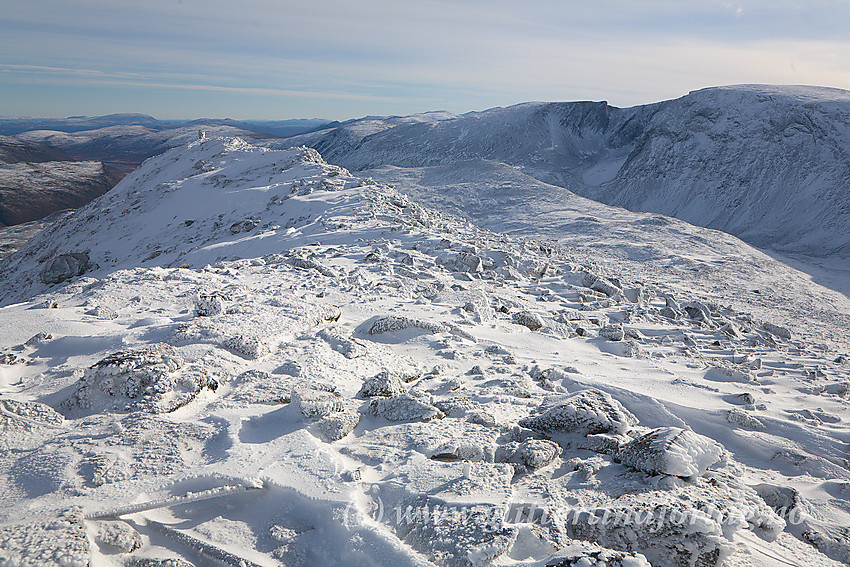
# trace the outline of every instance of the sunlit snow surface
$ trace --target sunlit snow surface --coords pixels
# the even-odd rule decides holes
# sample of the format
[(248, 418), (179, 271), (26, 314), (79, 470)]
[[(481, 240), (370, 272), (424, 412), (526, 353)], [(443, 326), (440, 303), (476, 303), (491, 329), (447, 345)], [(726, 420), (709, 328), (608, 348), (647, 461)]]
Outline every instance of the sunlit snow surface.
[[(233, 139), (211, 139), (153, 157), (110, 192), (35, 237), (2, 264), (0, 357), (0, 565), (168, 565), (147, 560), (181, 557), (195, 565), (579, 565), (719, 565), (833, 565), (848, 561), (850, 365), (839, 356), (846, 336), (846, 299), (729, 237), (654, 215), (634, 215), (575, 198), (565, 219), (592, 227), (570, 248), (494, 233), (420, 205), (393, 189), (356, 178), (306, 149), (272, 150)], [(60, 284), (44, 284), (42, 273), (60, 254), (88, 254), (89, 270)], [(713, 277), (700, 280), (687, 273), (701, 270)]]

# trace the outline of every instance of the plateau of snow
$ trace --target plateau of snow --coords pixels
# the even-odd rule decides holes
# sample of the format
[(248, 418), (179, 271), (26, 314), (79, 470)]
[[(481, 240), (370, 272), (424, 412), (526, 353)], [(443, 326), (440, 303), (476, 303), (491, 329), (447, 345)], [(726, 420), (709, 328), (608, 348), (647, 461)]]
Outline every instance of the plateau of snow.
[[(420, 204), (401, 189), (434, 204), (454, 204), (419, 175), (441, 176), (458, 187), (483, 164), (397, 171), (399, 189), (354, 176), (307, 148), (278, 149), (233, 138), (198, 140), (150, 159), (106, 194), (47, 228), (0, 262), (0, 363), (0, 565), (265, 565), (786, 566), (830, 566), (850, 563), (850, 470), (848, 466), (850, 379), (846, 337), (847, 299), (732, 237), (666, 217), (600, 205), (541, 182), (521, 186), (552, 201), (525, 199), (512, 219), (460, 192), (457, 201), (495, 230)], [(501, 163), (487, 163), (492, 192), (512, 193), (521, 173)], [(576, 240), (532, 239), (527, 221), (533, 219)], [(450, 119), (387, 128), (437, 129), (461, 122)]]

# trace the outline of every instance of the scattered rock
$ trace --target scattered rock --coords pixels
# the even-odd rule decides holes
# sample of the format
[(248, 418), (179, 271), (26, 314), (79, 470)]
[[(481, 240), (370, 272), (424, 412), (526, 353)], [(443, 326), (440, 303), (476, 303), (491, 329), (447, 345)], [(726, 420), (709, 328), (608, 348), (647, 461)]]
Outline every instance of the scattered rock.
[(255, 229), (260, 223), (256, 220), (247, 218), (233, 223), (230, 227), (230, 232), (233, 234), (238, 234), (244, 232), (249, 232)]
[(786, 328), (767, 322), (762, 324), (762, 328), (773, 335), (787, 340), (791, 339), (792, 335), (790, 331)]
[(688, 430), (675, 427), (663, 427), (651, 431), (621, 447), (617, 454), (617, 459), (623, 464), (650, 474), (662, 474), (683, 477), (691, 477), (704, 474), (708, 467), (718, 462), (723, 455), (723, 447), (711, 439)]
[(594, 389), (587, 389), (573, 394), (557, 405), (536, 416), (520, 420), (519, 425), (548, 434), (555, 433), (577, 433), (582, 434), (613, 433), (624, 433), (638, 423), (638, 419), (607, 393)]
[(88, 253), (72, 253), (59, 255), (40, 273), (40, 278), (43, 283), (50, 284), (57, 284), (77, 276), (81, 275), (90, 268)]
[(109, 546), (123, 553), (131, 553), (142, 546), (142, 539), (138, 532), (125, 522), (119, 521), (105, 521), (98, 524), (95, 539), (98, 544)]
[(390, 397), (405, 393), (407, 390), (398, 374), (383, 369), (378, 375), (365, 379), (363, 385), (357, 395), (360, 397), (372, 397), (377, 396)]
[(600, 336), (612, 341), (622, 341), (625, 337), (625, 332), (621, 324), (614, 324), (612, 325), (608, 325), (602, 328), (599, 332), (599, 336)]
[(26, 346), (33, 347), (41, 345), (53, 339), (53, 337), (50, 333), (40, 332), (29, 339), (25, 343)]
[(228, 294), (218, 291), (207, 292), (199, 292), (193, 299), (195, 312), (196, 316), (209, 317), (225, 313), (227, 305), (232, 301)]
[(401, 395), (385, 398), (373, 398), (370, 403), (368, 412), (377, 417), (381, 417), (390, 421), (428, 421), (445, 417), (444, 413), (432, 405), (408, 394)]
[(352, 411), (343, 411), (330, 414), (323, 417), (317, 422), (318, 429), (327, 442), (332, 442), (341, 439), (353, 431), (360, 420), (360, 415)]
[(749, 429), (758, 430), (764, 430), (765, 426), (760, 420), (744, 411), (734, 408), (727, 412), (726, 421), (732, 424), (736, 424)]
[(335, 413), (345, 412), (345, 408), (341, 396), (337, 393), (323, 390), (307, 389), (296, 389), (291, 392), (291, 402), (300, 412), (304, 416), (310, 418), (319, 418), (328, 416)]
[(153, 413), (160, 413), (172, 411), (188, 403), (203, 389), (215, 390), (219, 383), (199, 367), (191, 366), (184, 368), (183, 360), (172, 346), (165, 344), (153, 344), (141, 348), (116, 352), (90, 367), (79, 380), (71, 397), (62, 404), (66, 407), (86, 410), (110, 408), (119, 411), (143, 411)]
[(544, 321), (540, 315), (526, 310), (515, 312), (512, 316), (512, 321), (516, 324), (524, 326), (535, 332), (544, 326)]
[(448, 332), (447, 327), (438, 323), (427, 321), (416, 320), (401, 316), (386, 316), (378, 319), (373, 323), (368, 332), (371, 335), (381, 334), (389, 332), (395, 332), (410, 328), (419, 328), (434, 333)]
[(92, 310), (88, 313), (98, 319), (105, 320), (113, 320), (118, 318), (118, 313), (114, 310), (108, 307), (102, 306), (97, 306)]

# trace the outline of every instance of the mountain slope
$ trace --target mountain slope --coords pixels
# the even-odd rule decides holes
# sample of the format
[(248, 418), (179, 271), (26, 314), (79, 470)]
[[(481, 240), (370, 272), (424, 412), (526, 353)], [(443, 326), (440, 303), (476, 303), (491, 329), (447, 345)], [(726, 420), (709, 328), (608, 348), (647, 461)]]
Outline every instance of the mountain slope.
[[(236, 139), (195, 141), (150, 159), (105, 195), (48, 228), (0, 264), (3, 332), (0, 345), (0, 561), (17, 565), (174, 565), (176, 557), (197, 565), (353, 565), (374, 566), (601, 565), (609, 567), (777, 567), (789, 563), (833, 567), (848, 559), (846, 491), (850, 367), (838, 353), (807, 338), (802, 324), (789, 329), (727, 306), (717, 292), (668, 285), (667, 270), (648, 268), (641, 282), (618, 272), (618, 254), (599, 246), (595, 264), (548, 243), (496, 233), (418, 204), (386, 186), (360, 180), (305, 148), (278, 150)], [(681, 241), (667, 253), (671, 261), (712, 262), (710, 231), (573, 198), (571, 206), (615, 234), (640, 220)], [(735, 293), (752, 283), (731, 261), (725, 281)], [(507, 185), (511, 175), (499, 163), (487, 171)], [(641, 253), (626, 241), (618, 252)], [(735, 249), (729, 236), (721, 253)]]
[(705, 89), (671, 101), (625, 109), (614, 108), (604, 103), (531, 103), (470, 114), (435, 123), (401, 125), (370, 134), (358, 142), (335, 143), (330, 135), (321, 140), (322, 150), (330, 160), (354, 171), (382, 166), (416, 167), (440, 165), (474, 159), (496, 160), (511, 165), (544, 182), (559, 185), (586, 197), (635, 210), (657, 212), (736, 235), (754, 244), (776, 250), (820, 256), (831, 255), (850, 256), (850, 210), (847, 203), (850, 132), (850, 94), (842, 90), (811, 87), (743, 86)]

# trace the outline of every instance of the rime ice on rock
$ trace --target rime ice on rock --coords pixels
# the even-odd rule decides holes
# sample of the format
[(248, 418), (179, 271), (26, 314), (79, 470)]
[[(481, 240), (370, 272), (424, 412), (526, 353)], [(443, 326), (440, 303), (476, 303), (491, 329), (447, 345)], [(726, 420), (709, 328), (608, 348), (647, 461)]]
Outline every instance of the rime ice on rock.
[(373, 397), (377, 396), (390, 397), (405, 393), (407, 389), (403, 384), (398, 374), (383, 369), (381, 372), (372, 377), (365, 379), (363, 385), (357, 395), (360, 397)]
[(434, 333), (439, 333), (448, 331), (447, 327), (438, 323), (427, 321), (417, 320), (401, 316), (386, 316), (378, 319), (373, 323), (368, 332), (371, 336), (391, 332), (395, 332), (410, 328), (419, 328)]
[(230, 303), (230, 296), (225, 293), (216, 291), (210, 292), (199, 292), (193, 299), (195, 311), (196, 315), (208, 317), (217, 315), (222, 313), (226, 310), (226, 306)]
[(673, 427), (662, 427), (654, 430), (620, 447), (616, 457), (623, 464), (650, 474), (662, 474), (683, 477), (691, 477), (704, 474), (709, 467), (722, 459), (723, 447), (712, 439), (681, 428)]
[(609, 433), (624, 433), (638, 423), (638, 419), (607, 393), (594, 389), (578, 391), (538, 416), (526, 418), (519, 421), (520, 426), (546, 433), (575, 433), (584, 434)]
[(140, 534), (128, 524), (121, 521), (103, 521), (98, 523), (95, 539), (99, 544), (108, 546), (124, 553), (130, 553), (141, 547), (143, 543)]
[(514, 313), (511, 320), (515, 323), (526, 327), (533, 331), (536, 331), (540, 329), (545, 325), (541, 315), (525, 310)]
[(372, 399), (369, 406), (369, 412), (376, 417), (381, 417), (390, 421), (428, 421), (443, 418), (445, 414), (432, 405), (408, 394), (402, 394), (396, 396), (384, 398), (380, 397)]
[(768, 322), (764, 322), (762, 326), (763, 329), (772, 334), (781, 338), (788, 340), (792, 338), (791, 332), (786, 328)]
[(47, 405), (36, 402), (21, 402), (0, 397), (0, 430), (28, 430), (40, 426), (59, 426), (63, 424), (64, 420), (63, 416)]
[(153, 344), (136, 349), (116, 352), (88, 368), (78, 382), (74, 394), (63, 404), (70, 409), (79, 408), (84, 410), (99, 409), (100, 405), (120, 411), (142, 411), (157, 413), (172, 411), (194, 399), (198, 392), (206, 388), (214, 390), (218, 387), (217, 381), (201, 368), (191, 366), (184, 368), (183, 360), (172, 346), (165, 344)]

